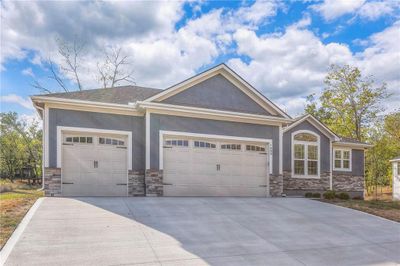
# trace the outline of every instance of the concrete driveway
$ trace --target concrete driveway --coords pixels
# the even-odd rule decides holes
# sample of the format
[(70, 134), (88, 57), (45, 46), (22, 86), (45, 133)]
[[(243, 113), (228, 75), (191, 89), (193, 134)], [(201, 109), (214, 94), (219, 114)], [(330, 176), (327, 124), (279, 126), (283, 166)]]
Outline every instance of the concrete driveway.
[(135, 264), (154, 265), (359, 265), (394, 265), (400, 262), (400, 224), (352, 210), (305, 199), (283, 198), (45, 198), (40, 205), (9, 255), (6, 265), (131, 265)]

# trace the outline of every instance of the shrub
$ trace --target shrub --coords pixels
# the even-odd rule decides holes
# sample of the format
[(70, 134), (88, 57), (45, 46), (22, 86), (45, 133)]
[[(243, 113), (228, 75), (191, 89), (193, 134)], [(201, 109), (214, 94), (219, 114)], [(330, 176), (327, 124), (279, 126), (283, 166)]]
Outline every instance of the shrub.
[(314, 198), (321, 198), (321, 194), (319, 193), (313, 193), (312, 196)]
[(312, 198), (313, 196), (314, 195), (310, 192), (306, 192), (305, 195), (306, 198)]
[(0, 187), (0, 193), (6, 192), (10, 192), (14, 190), (13, 189), (11, 185), (7, 184), (1, 184)]
[(341, 193), (337, 195), (338, 198), (344, 200), (349, 200), (350, 198), (349, 194), (345, 192), (341, 192)]
[(335, 195), (335, 191), (331, 190), (329, 190), (323, 193), (323, 198), (329, 200), (330, 200), (334, 199), (336, 194)]
[(363, 197), (361, 196), (355, 196), (351, 199), (356, 200), (363, 200)]

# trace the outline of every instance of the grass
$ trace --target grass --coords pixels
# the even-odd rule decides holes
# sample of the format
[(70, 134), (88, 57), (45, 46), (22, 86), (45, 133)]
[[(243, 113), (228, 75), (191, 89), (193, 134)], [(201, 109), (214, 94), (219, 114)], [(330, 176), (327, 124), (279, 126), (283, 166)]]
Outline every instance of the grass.
[(16, 181), (12, 183), (8, 181), (2, 180), (1, 179), (0, 186), (1, 187), (6, 189), (1, 189), (2, 193), (0, 193), (0, 248), (2, 248), (6, 242), (27, 212), (34, 203), (38, 198), (43, 196), (43, 192), (38, 190), (41, 186), (31, 186), (25, 183), (20, 181)]

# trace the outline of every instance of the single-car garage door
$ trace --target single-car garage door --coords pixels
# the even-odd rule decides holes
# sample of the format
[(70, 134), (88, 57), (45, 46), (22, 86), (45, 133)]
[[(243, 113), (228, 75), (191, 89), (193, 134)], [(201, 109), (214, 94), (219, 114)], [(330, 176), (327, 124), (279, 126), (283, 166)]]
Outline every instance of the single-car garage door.
[(114, 136), (87, 134), (71, 134), (63, 134), (62, 157), (62, 194), (65, 196), (127, 196), (127, 155), (126, 138), (121, 136)]
[(225, 141), (209, 139), (177, 138), (172, 137), (164, 139), (163, 151), (164, 149), (163, 160), (164, 172), (163, 176), (164, 182), (164, 196), (252, 196), (263, 197), (268, 195), (268, 149), (266, 143), (258, 143), (234, 141)]

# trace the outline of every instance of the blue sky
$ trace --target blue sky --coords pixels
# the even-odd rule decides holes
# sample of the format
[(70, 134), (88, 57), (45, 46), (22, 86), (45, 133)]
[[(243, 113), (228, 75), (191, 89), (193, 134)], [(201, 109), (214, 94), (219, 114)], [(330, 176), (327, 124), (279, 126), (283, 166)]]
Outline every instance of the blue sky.
[[(398, 1), (331, 0), (321, 1), (251, 1), (127, 2), (51, 2), (1, 1), (1, 8), (1, 112), (14, 111), (32, 118), (35, 113), (27, 96), (42, 93), (31, 85), (36, 80), (53, 91), (61, 91), (56, 83), (49, 78), (49, 59), (57, 66), (63, 65), (63, 60), (57, 53), (56, 38), (72, 43), (75, 39), (85, 44), (79, 67), (83, 84), (86, 89), (99, 87), (96, 64), (102, 60), (104, 50), (114, 47), (121, 47), (124, 54), (129, 55), (136, 85), (165, 88), (219, 63), (225, 62), (264, 94), (292, 115), (301, 114), (305, 103), (305, 97), (312, 93), (319, 94), (323, 88), (323, 80), (330, 64), (348, 64), (359, 67), (365, 75), (373, 75), (378, 84), (386, 82), (393, 95), (385, 104), (385, 109), (394, 110), (399, 107), (400, 63), (400, 14)], [(70, 74), (58, 69), (70, 89), (77, 89)]]

